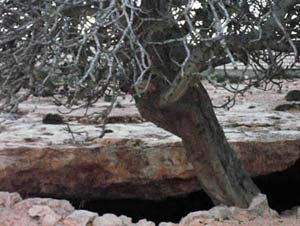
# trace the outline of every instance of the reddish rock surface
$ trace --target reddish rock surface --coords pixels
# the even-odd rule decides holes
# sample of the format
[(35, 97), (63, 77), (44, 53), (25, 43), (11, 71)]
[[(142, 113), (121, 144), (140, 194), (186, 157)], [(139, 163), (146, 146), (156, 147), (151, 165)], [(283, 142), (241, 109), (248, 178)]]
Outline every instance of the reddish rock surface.
[[(94, 120), (80, 118), (84, 111), (80, 110), (63, 116), (68, 121), (76, 139), (74, 143), (66, 125), (56, 125), (42, 124), (42, 117), (48, 113), (57, 113), (57, 107), (52, 104), (48, 98), (32, 99), (25, 103), (21, 104), (19, 113), (14, 115), (0, 115), (0, 190), (16, 191), (23, 195), (67, 197), (72, 198), (129, 198), (158, 199), (190, 193), (201, 189), (195, 178), (192, 167), (188, 162), (179, 138), (141, 119), (131, 99), (120, 100), (121, 108), (115, 108), (109, 118), (108, 131), (102, 139), (95, 139), (91, 141), (85, 141), (87, 131), (89, 137), (99, 137), (100, 125)], [(253, 89), (243, 97), (238, 97), (236, 105), (229, 111), (222, 109), (216, 109), (218, 118), (225, 129), (226, 136), (237, 152), (245, 168), (252, 176), (263, 175), (287, 169), (300, 160), (300, 111), (286, 112), (273, 111), (277, 104), (285, 103), (284, 96), (288, 89), (300, 89), (300, 82), (284, 83), (282, 94), (274, 90), (267, 92)], [(208, 87), (214, 102), (219, 104), (228, 94), (223, 91)], [(100, 112), (109, 103), (100, 102), (90, 109), (90, 112)]]

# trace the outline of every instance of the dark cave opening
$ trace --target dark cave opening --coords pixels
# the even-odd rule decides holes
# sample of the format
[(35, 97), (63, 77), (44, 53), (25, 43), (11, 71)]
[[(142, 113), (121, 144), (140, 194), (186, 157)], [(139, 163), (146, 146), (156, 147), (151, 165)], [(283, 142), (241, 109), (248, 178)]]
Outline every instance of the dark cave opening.
[[(117, 215), (125, 215), (132, 218), (134, 222), (144, 218), (152, 221), (156, 223), (163, 222), (179, 222), (181, 218), (194, 211), (205, 210), (212, 208), (213, 204), (210, 198), (203, 191), (199, 191), (187, 195), (183, 197), (178, 197), (168, 198), (161, 201), (139, 200), (95, 200), (91, 201), (77, 200), (71, 200), (72, 204), (77, 208), (84, 209), (99, 213), (100, 216), (106, 213), (113, 213)], [(288, 169), (281, 172), (278, 172), (263, 176), (260, 176), (253, 178), (255, 182), (261, 190), (261, 192), (267, 195), (270, 207), (280, 212), (284, 210), (290, 209), (295, 206), (300, 206), (300, 161), (299, 161)]]
[(300, 161), (297, 161), (293, 166), (283, 171), (279, 172), (272, 173), (268, 175), (264, 176), (260, 176), (253, 178), (255, 182), (260, 189), (262, 193), (266, 194), (268, 198), (269, 206), (279, 212), (281, 212), (285, 210), (290, 209), (295, 206), (300, 206)]
[(84, 202), (77, 200), (72, 200), (71, 202), (76, 208), (80, 208), (88, 210), (99, 213), (100, 216), (106, 213), (112, 213), (118, 216), (125, 215), (132, 218), (134, 223), (142, 219), (146, 219), (152, 221), (156, 223), (163, 222), (179, 222), (181, 218), (191, 212), (199, 210), (206, 210), (212, 208), (213, 204), (208, 196), (202, 191), (198, 191), (200, 192), (195, 192), (182, 197), (170, 198), (161, 201), (145, 200), (127, 199), (129, 200), (100, 200), (88, 201)]

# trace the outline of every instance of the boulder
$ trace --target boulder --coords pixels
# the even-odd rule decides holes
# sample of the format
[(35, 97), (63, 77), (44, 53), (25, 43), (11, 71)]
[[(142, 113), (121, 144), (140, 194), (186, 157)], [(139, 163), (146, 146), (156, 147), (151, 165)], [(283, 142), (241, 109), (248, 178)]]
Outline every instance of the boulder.
[(8, 208), (1, 208), (0, 211), (0, 218), (1, 226), (40, 226), (39, 222), (28, 215), (25, 214), (15, 210)]
[(12, 208), (13, 209), (18, 212), (24, 213), (29, 216), (31, 216), (38, 213), (40, 215), (46, 215), (42, 213), (46, 213), (49, 209), (45, 207), (48, 207), (56, 214), (60, 216), (65, 217), (74, 212), (74, 208), (68, 201), (64, 200), (60, 200), (49, 198), (29, 198), (24, 200), (23, 200), (16, 203)]
[(285, 104), (281, 104), (277, 106), (276, 106), (274, 110), (279, 111), (300, 111), (300, 104), (298, 103), (287, 103)]
[(298, 206), (294, 207), (292, 209), (283, 211), (281, 214), (283, 217), (292, 217), (300, 220), (300, 207)]
[(155, 223), (150, 221), (148, 221), (144, 219), (140, 220), (133, 226), (155, 226)]
[(258, 194), (252, 201), (248, 209), (248, 212), (253, 215), (258, 216), (264, 216), (262, 217), (268, 216), (273, 217), (277, 217), (280, 215), (274, 210), (270, 209), (266, 195), (262, 194)]
[(102, 215), (104, 216), (98, 217), (93, 221), (93, 225), (96, 226), (100, 226), (104, 225), (107, 226), (124, 226), (122, 219), (120, 219), (120, 218), (113, 214), (106, 214)]
[(49, 206), (43, 205), (35, 205), (27, 211), (30, 217), (34, 218), (38, 218), (39, 224), (45, 226), (55, 226), (61, 218), (61, 216), (60, 216), (53, 211)]
[(232, 212), (230, 208), (225, 206), (217, 206), (207, 211), (199, 211), (190, 213), (180, 221), (180, 225), (190, 225), (194, 223), (192, 222), (197, 222), (210, 219), (222, 222), (233, 218), (233, 216)]
[[(81, 210), (76, 210), (68, 216), (63, 220), (62, 226), (84, 226), (91, 225), (98, 215), (97, 213), (89, 212), (91, 211)], [(105, 225), (104, 223), (103, 225)]]
[(285, 99), (288, 101), (300, 101), (300, 90), (291, 90), (286, 94)]
[(183, 217), (178, 226), (197, 226), (210, 224), (207, 222), (223, 222), (220, 224), (221, 226), (224, 221), (224, 225), (231, 225), (230, 222), (234, 222), (234, 225), (239, 224), (240, 226), (240, 222), (252, 221), (259, 218), (270, 219), (276, 219), (280, 218), (279, 214), (273, 210), (269, 207), (266, 195), (262, 194), (259, 194), (255, 197), (254, 197), (248, 209), (244, 209), (236, 207), (218, 206), (214, 207), (207, 211), (200, 211), (189, 213), (187, 216)]
[(1, 192), (0, 193), (0, 208), (11, 208), (15, 204), (21, 201), (22, 200), (21, 196), (17, 193)]

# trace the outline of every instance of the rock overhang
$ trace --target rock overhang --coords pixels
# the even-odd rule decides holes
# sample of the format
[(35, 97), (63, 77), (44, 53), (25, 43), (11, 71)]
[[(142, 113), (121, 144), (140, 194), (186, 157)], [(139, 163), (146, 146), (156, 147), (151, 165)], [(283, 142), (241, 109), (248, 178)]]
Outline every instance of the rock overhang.
[[(112, 123), (107, 124), (106, 129), (110, 131), (103, 138), (84, 142), (86, 131), (89, 137), (97, 137), (102, 129), (95, 122), (81, 121), (79, 116), (83, 113), (79, 111), (63, 116), (74, 132), (76, 143), (74, 143), (66, 125), (51, 125), (42, 123), (42, 117), (48, 113), (57, 113), (56, 107), (47, 99), (40, 101), (38, 108), (34, 110), (37, 103), (34, 99), (20, 105), (21, 114), (13, 116), (1, 115), (0, 144), (0, 182), (2, 190), (18, 191), (22, 194), (68, 196), (66, 197), (113, 198), (163, 199), (167, 197), (187, 194), (201, 189), (193, 172), (193, 168), (186, 158), (184, 149), (179, 138), (149, 122), (144, 122), (138, 113), (130, 97), (120, 100), (122, 107), (114, 109), (110, 116)], [(255, 98), (251, 96), (241, 97), (234, 108), (229, 111), (222, 109), (216, 109), (217, 117), (224, 128), (225, 134), (229, 141), (234, 147), (246, 170), (253, 176), (263, 175), (287, 169), (300, 159), (300, 122), (298, 122), (300, 112), (279, 112), (273, 110), (275, 104), (284, 100), (283, 95), (273, 91), (267, 98), (263, 92), (257, 93)], [(95, 112), (104, 108), (109, 103), (99, 102), (91, 110)], [(226, 95), (222, 92), (215, 94), (211, 89), (213, 101), (218, 101)], [(119, 123), (123, 121), (132, 123)]]

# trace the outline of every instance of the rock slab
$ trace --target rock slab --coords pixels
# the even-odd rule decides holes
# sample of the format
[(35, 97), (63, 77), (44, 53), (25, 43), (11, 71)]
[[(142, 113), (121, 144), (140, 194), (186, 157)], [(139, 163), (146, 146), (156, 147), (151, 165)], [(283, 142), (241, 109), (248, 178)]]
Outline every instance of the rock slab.
[[(21, 195), (40, 196), (50, 196), (86, 199), (97, 199), (101, 198), (112, 199), (135, 198), (142, 199), (161, 199), (172, 196), (178, 196), (197, 191), (201, 189), (197, 181), (192, 167), (187, 160), (184, 149), (179, 138), (157, 127), (151, 123), (142, 120), (129, 97), (120, 101), (123, 107), (114, 109), (109, 118), (108, 131), (102, 139), (95, 139), (91, 141), (85, 141), (86, 135), (93, 137), (99, 136), (100, 127), (97, 122), (89, 119), (80, 119), (83, 110), (63, 116), (73, 130), (73, 134), (67, 133), (68, 127), (64, 124), (43, 124), (42, 120), (45, 115), (51, 113), (57, 113), (56, 107), (46, 98), (32, 99), (21, 105), (19, 113), (14, 115), (0, 115), (0, 189), (13, 192), (17, 190)], [(244, 97), (239, 98), (236, 105), (229, 111), (222, 109), (216, 110), (218, 118), (225, 129), (225, 134), (237, 153), (247, 171), (253, 176), (263, 175), (284, 170), (294, 165), (300, 158), (300, 111), (288, 112), (278, 112), (273, 110), (275, 105), (285, 103), (284, 94), (280, 94), (275, 90), (265, 93), (254, 89), (255, 95), (248, 94)], [(218, 105), (228, 94), (221, 91), (208, 88), (213, 100)], [(90, 109), (93, 113), (99, 111), (108, 105), (104, 102), (100, 102)], [(288, 83), (283, 86), (287, 90), (291, 88), (296, 89), (300, 88), (300, 83)], [(74, 143), (72, 135), (76, 138)]]

